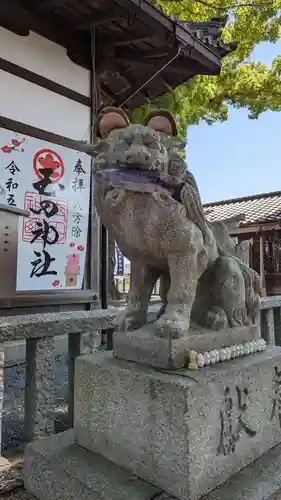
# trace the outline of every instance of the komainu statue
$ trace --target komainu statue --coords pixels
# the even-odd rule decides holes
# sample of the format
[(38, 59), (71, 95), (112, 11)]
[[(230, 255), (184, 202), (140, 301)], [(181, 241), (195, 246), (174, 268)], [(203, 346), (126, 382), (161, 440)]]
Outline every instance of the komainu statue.
[(259, 323), (260, 293), (259, 276), (235, 255), (231, 238), (221, 222), (219, 231), (205, 218), (196, 181), (180, 155), (176, 132), (176, 122), (167, 110), (158, 110), (150, 114), (144, 125), (131, 124), (126, 114), (118, 108), (105, 108), (97, 118), (96, 127), (99, 140), (92, 153), (95, 158), (95, 202), (101, 221), (113, 235), (121, 251), (131, 262), (131, 286), (129, 294), (129, 302), (120, 327), (122, 331), (136, 330), (146, 323), (149, 300), (156, 281), (160, 278), (160, 292), (163, 305), (158, 317), (153, 326), (155, 335), (161, 337), (179, 338), (186, 335), (192, 323), (213, 330), (217, 330)]

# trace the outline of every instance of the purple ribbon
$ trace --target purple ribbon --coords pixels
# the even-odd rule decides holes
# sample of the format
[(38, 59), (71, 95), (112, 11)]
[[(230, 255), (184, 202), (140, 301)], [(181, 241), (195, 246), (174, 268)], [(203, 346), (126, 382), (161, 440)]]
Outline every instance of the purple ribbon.
[(184, 183), (179, 183), (175, 184), (169, 183), (160, 178), (158, 171), (149, 170), (133, 167), (125, 167), (119, 166), (117, 167), (108, 167), (97, 170), (94, 174), (96, 181), (109, 186), (117, 188), (121, 188), (133, 191), (140, 192), (152, 193), (156, 191), (168, 191), (176, 201), (181, 202), (180, 194)]

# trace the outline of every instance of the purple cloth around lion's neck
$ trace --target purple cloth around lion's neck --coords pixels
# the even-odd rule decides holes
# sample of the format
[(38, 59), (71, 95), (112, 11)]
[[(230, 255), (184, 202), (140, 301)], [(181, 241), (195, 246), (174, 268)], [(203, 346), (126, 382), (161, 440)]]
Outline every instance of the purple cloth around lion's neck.
[(97, 171), (98, 174), (97, 181), (103, 182), (109, 186), (116, 187), (121, 187), (128, 190), (151, 193), (160, 190), (168, 191), (176, 201), (181, 201), (180, 194), (184, 183), (172, 184), (174, 183), (169, 183), (161, 179), (158, 171), (147, 170), (140, 167), (130, 166), (123, 167), (121, 166), (113, 166), (111, 167), (105, 167)]

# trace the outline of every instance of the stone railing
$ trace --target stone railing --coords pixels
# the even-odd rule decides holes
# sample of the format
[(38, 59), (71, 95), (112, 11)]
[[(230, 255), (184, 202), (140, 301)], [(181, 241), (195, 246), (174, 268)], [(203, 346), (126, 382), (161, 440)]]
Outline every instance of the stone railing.
[[(54, 433), (56, 409), (55, 400), (55, 341), (60, 336), (68, 335), (68, 405), (67, 426), (73, 426), (74, 380), (74, 359), (83, 352), (83, 338), (88, 335), (94, 346), (99, 344), (101, 338), (107, 340), (102, 342), (108, 350), (112, 350), (112, 334), (122, 312), (122, 308), (113, 308), (106, 310), (81, 311), (65, 313), (51, 313), (4, 317), (0, 318), (0, 343), (26, 340), (25, 361), (24, 418), (24, 441), (28, 442), (38, 437)], [(266, 297), (262, 299), (261, 324), (263, 336), (268, 343), (281, 345), (281, 296), (275, 297)], [(149, 320), (154, 319), (159, 308), (159, 303), (150, 307)], [(2, 386), (2, 398), (5, 397)]]
[[(123, 309), (118, 307), (105, 310), (81, 311), (12, 316), (0, 318), (0, 344), (2, 344), (2, 355), (0, 366), (2, 372), (0, 392), (0, 413), (6, 396), (4, 379), (5, 365), (3, 351), (5, 343), (17, 342), (25, 340), (26, 344), (25, 351), (25, 371), (24, 404), (24, 441), (28, 442), (38, 437), (54, 433), (55, 418), (56, 414), (55, 387), (56, 352), (56, 339), (68, 336), (68, 345), (66, 346), (68, 363), (68, 406), (67, 425), (71, 427), (73, 422), (74, 372), (74, 359), (85, 351), (83, 349), (85, 337), (87, 337), (87, 349), (102, 344), (101, 348), (112, 350), (112, 335)], [(149, 315), (150, 322), (155, 317), (160, 305), (150, 306)], [(1, 430), (1, 417), (0, 419), (0, 432)]]
[(24, 407), (24, 441), (30, 441), (38, 436), (52, 434), (54, 430), (54, 403), (55, 345), (55, 336), (68, 335), (68, 415), (71, 425), (73, 406), (74, 358), (80, 354), (82, 335), (91, 332), (97, 332), (102, 329), (113, 329), (118, 317), (118, 310), (96, 310), (87, 312), (50, 313), (17, 316), (0, 318), (0, 342), (26, 340), (26, 365)]
[(272, 296), (264, 297), (261, 300), (261, 325), (262, 335), (268, 344), (272, 344), (281, 345), (281, 295), (276, 296)]

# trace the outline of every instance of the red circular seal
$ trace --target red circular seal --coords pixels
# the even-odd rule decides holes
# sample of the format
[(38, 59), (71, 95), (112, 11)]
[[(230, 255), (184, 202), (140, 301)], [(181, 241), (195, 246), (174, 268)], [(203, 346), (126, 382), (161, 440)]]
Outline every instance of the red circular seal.
[(64, 164), (59, 154), (54, 151), (47, 149), (40, 149), (35, 155), (33, 161), (33, 167), (37, 178), (42, 179), (44, 178), (43, 170), (46, 169), (53, 171), (49, 176), (51, 183), (57, 183), (63, 178), (64, 174)]

